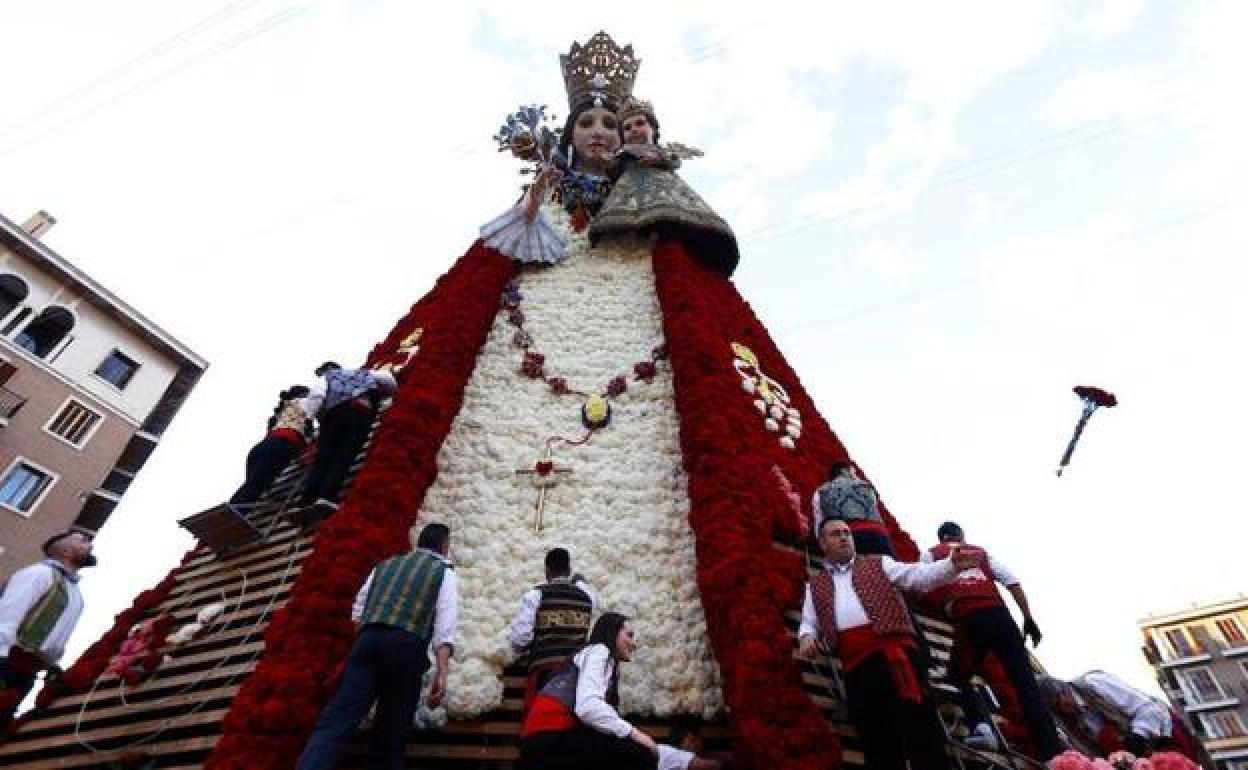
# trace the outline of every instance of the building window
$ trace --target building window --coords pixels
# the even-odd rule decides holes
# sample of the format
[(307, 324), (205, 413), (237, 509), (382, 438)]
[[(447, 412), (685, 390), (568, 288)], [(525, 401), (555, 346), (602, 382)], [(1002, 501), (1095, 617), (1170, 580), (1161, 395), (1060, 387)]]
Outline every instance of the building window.
[(119, 389), (124, 389), (140, 365), (135, 361), (115, 349), (109, 356), (104, 359), (94, 373)]
[(1190, 634), (1186, 628), (1171, 628), (1163, 632), (1175, 659), (1195, 656), (1203, 652)]
[(1206, 703), (1220, 701), (1226, 697), (1217, 681), (1207, 667), (1198, 667), (1179, 672), (1186, 683), (1185, 689), (1194, 703)]
[(1207, 736), (1211, 739), (1217, 740), (1230, 738), (1241, 737), (1247, 733), (1238, 713), (1234, 711), (1223, 711), (1200, 715)]
[(25, 300), (29, 292), (26, 282), (16, 275), (10, 274), (0, 275), (0, 319), (6, 318), (19, 304)]
[(74, 326), (74, 318), (68, 310), (59, 306), (49, 306), (33, 319), (13, 340), (16, 344), (42, 359), (50, 353), (67, 337)]
[(0, 482), (0, 504), (25, 514), (31, 513), (47, 491), (55, 481), (55, 476), (19, 458), (9, 468)]
[(1228, 647), (1235, 647), (1248, 646), (1248, 637), (1245, 633), (1243, 625), (1238, 617), (1234, 616), (1230, 616), (1216, 620), (1217, 627)]
[(63, 439), (79, 449), (83, 447), (101, 421), (102, 416), (75, 400), (71, 398), (65, 404), (57, 415), (45, 426), (45, 430)]

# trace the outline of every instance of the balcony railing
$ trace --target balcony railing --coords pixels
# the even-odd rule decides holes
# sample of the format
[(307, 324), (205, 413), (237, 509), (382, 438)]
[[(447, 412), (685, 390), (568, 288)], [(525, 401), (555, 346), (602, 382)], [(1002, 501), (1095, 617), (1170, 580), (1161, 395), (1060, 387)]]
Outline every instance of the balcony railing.
[(27, 399), (4, 386), (0, 386), (0, 426), (6, 424), (9, 419), (16, 415), (25, 404)]

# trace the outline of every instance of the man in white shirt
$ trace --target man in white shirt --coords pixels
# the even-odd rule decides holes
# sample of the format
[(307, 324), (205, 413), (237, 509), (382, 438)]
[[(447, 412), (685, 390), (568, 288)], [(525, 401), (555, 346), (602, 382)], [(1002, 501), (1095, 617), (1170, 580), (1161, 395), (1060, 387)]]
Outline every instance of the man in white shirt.
[(545, 556), (546, 582), (531, 589), (523, 595), (520, 607), (512, 621), (509, 637), (510, 647), (517, 653), (527, 653), (527, 676), (525, 696), (525, 712), (542, 686), (585, 644), (596, 607), (594, 591), (580, 575), (571, 576), (570, 552), (563, 548), (552, 548)]
[[(1051, 715), (1043, 702), (1024, 640), (1029, 637), (1038, 645), (1042, 635), (1034, 619), (1020, 580), (1003, 563), (984, 548), (966, 543), (963, 529), (956, 522), (946, 521), (937, 531), (939, 543), (923, 554), (924, 562), (942, 558), (953, 544), (959, 545), (962, 553), (976, 561), (975, 566), (960, 573), (955, 581), (931, 591), (924, 598), (933, 611), (944, 615), (960, 629), (960, 644), (965, 641), (969, 655), (955, 654), (948, 678), (961, 689), (963, 711), (970, 730), (966, 743), (972, 748), (991, 750), (999, 748), (997, 734), (989, 723), (990, 717), (968, 680), (979, 670), (986, 655), (991, 653), (1003, 668), (1018, 699), (1039, 759), (1047, 761), (1061, 752), (1063, 748)], [(997, 584), (1005, 586), (1022, 612), (1024, 623), (1021, 635), (1002, 597)]]
[(0, 596), (0, 732), (8, 725), (17, 707), (33, 687), (37, 672), (55, 669), (64, 653), (66, 645), (82, 613), (83, 600), (78, 587), (79, 569), (96, 565), (91, 540), (81, 532), (64, 532), (50, 538), (43, 544), (44, 560), (19, 570), (12, 575)]
[(429, 667), (428, 650), (432, 646), (436, 657), (434, 679), (427, 703), (432, 709), (440, 705), (444, 697), (458, 614), (457, 578), (448, 559), (450, 532), (444, 524), (430, 523), (421, 530), (415, 550), (381, 561), (372, 571), (356, 595), (351, 618), (360, 627), (337, 690), (323, 711), (297, 763), (298, 770), (334, 770), (344, 747), (375, 701), (377, 705), (372, 733), (371, 769), (392, 770), (403, 768), (406, 741), (420, 698), (423, 678)]
[(337, 509), (342, 487), (359, 452), (367, 440), (377, 411), (377, 399), (394, 393), (398, 386), (393, 372), (386, 369), (345, 369), (334, 361), (326, 361), (314, 371), (319, 379), (311, 386), (305, 402), (305, 411), (318, 419), (319, 427), (315, 458), (301, 492), (301, 506), (306, 509), (316, 508), (323, 517)]
[(1065, 719), (1075, 732), (1097, 744), (1106, 755), (1114, 749), (1117, 741), (1138, 757), (1160, 748), (1168, 748), (1173, 731), (1172, 714), (1166, 704), (1144, 692), (1132, 687), (1115, 675), (1095, 669), (1069, 682), (1046, 676), (1040, 678), (1040, 690), (1054, 712)]
[(857, 556), (850, 526), (843, 520), (829, 517), (820, 523), (819, 538), (825, 557), (825, 569), (812, 575), (807, 587), (799, 632), (799, 656), (811, 661), (817, 656), (820, 640), (842, 660), (849, 716), (861, 738), (868, 765), (875, 770), (904, 770), (907, 760), (912, 770), (946, 770), (950, 767), (945, 748), (945, 735), (933, 704), (924, 691), (926, 682), (913, 621), (900, 591), (924, 592), (953, 580), (960, 570), (972, 565), (954, 548), (947, 558), (928, 564), (900, 563), (885, 555)]

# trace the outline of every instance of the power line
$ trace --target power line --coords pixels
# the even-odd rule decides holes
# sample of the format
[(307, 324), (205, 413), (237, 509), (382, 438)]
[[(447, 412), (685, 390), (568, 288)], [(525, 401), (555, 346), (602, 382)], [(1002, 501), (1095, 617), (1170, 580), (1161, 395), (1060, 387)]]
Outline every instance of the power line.
[(318, 0), (310, 0), (302, 4), (292, 3), (243, 30), (148, 77), (113, 95), (109, 99), (99, 101), (68, 116), (63, 120), (28, 138), (11, 144), (0, 150), (0, 157), (5, 157), (19, 150), (42, 141), (64, 129), (120, 104), (126, 100), (186, 72), (198, 64), (214, 59), (243, 44), (272, 30), (280, 27), (311, 10)]
[(121, 79), (145, 64), (185, 45), (212, 28), (245, 10), (247, 6), (255, 4), (258, 0), (236, 0), (225, 5), (186, 28), (144, 50), (132, 57), (51, 100), (35, 111), (0, 128), (0, 136), (7, 135), (56, 111), (65, 104), (89, 95), (93, 91)]

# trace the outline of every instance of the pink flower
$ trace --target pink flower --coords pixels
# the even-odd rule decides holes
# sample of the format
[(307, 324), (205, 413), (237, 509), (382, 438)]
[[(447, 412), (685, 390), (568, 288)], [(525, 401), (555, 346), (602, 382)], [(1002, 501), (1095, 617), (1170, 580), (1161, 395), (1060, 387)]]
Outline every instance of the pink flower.
[(1050, 761), (1050, 770), (1093, 770), (1094, 765), (1091, 759), (1084, 755), (1074, 750), (1067, 750)]
[(1190, 759), (1176, 752), (1169, 751), (1155, 753), (1150, 757), (1150, 761), (1152, 770), (1199, 770), (1198, 766)]

